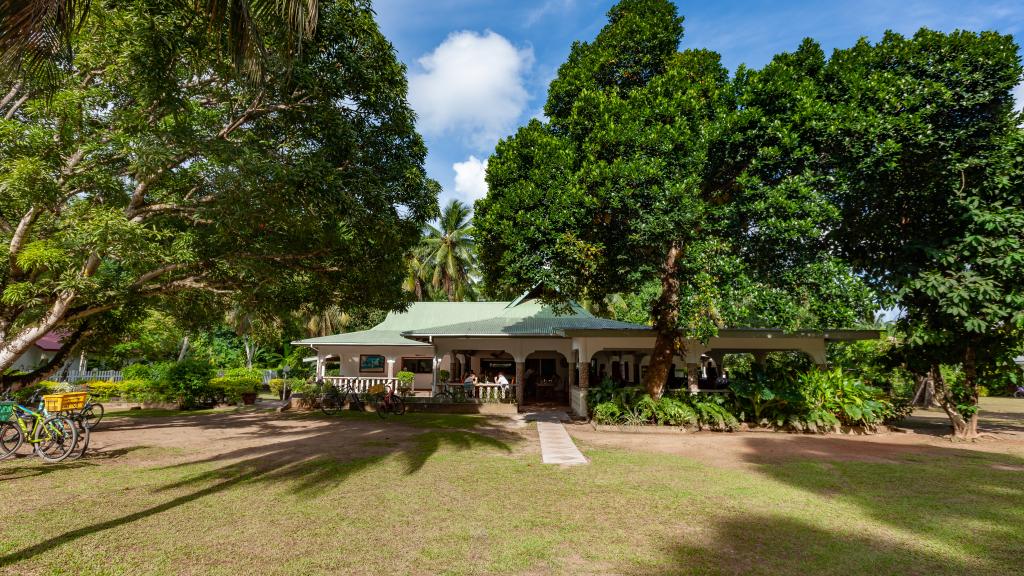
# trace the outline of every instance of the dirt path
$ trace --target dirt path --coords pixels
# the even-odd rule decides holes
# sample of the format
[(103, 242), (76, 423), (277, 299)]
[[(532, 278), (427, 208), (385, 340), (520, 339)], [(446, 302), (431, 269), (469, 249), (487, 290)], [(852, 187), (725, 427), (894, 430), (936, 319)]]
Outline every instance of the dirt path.
[(904, 424), (912, 433), (891, 433), (868, 435), (817, 435), (764, 432), (727, 433), (707, 432), (668, 434), (597, 432), (588, 424), (577, 424), (567, 428), (582, 448), (616, 448), (647, 452), (673, 454), (691, 458), (715, 466), (729, 468), (750, 468), (758, 465), (798, 460), (898, 462), (908, 455), (943, 456), (963, 454), (955, 451), (980, 451), (1024, 456), (1024, 401), (1010, 398), (983, 398), (980, 428), (985, 437), (975, 442), (953, 442), (943, 436), (949, 432), (948, 420), (942, 410), (919, 410)]
[[(102, 423), (92, 442), (97, 462), (135, 451), (147, 463), (195, 461), (240, 462), (293, 462), (320, 456), (348, 459), (384, 455), (397, 452), (415, 453), (424, 442), (459, 441), (458, 437), (429, 439), (427, 434), (452, 432), (457, 435), (469, 430), (492, 439), (516, 454), (540, 454), (536, 430), (519, 418), (488, 417), (470, 421), (466, 428), (433, 426), (422, 414), (383, 421), (353, 414), (327, 418), (314, 414), (281, 414), (270, 412), (228, 412), (215, 414), (141, 418), (112, 418)], [(812, 435), (762, 432), (657, 434), (597, 432), (588, 424), (569, 424), (566, 428), (582, 450), (608, 448), (679, 455), (722, 468), (745, 468), (796, 460), (898, 462), (910, 455), (935, 456), (962, 455), (964, 450), (1013, 454), (1024, 457), (1024, 400), (986, 399), (982, 428), (992, 435), (973, 443), (956, 443), (942, 437), (946, 427), (933, 411), (917, 412), (909, 424), (914, 433), (891, 433), (872, 435)], [(144, 455), (142, 448), (158, 448)]]

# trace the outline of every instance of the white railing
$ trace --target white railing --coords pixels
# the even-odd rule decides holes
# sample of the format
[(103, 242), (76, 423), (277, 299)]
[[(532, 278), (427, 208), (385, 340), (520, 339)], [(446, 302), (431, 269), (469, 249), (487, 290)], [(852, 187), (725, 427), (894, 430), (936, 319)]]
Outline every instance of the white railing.
[[(509, 386), (492, 383), (479, 383), (474, 386), (473, 398), (488, 401), (503, 401), (509, 398), (514, 394), (514, 390)], [(437, 392), (447, 392), (456, 393), (464, 391), (464, 384), (460, 383), (437, 383)]]
[(381, 385), (397, 387), (399, 382), (397, 378), (379, 377), (355, 377), (333, 376), (325, 376), (324, 381), (333, 384), (343, 390), (350, 386), (355, 393), (367, 393), (369, 389), (377, 385)]
[(117, 370), (89, 370), (82, 372), (75, 370), (69, 370), (63, 380), (67, 382), (92, 381), (122, 381), (122, 372)]

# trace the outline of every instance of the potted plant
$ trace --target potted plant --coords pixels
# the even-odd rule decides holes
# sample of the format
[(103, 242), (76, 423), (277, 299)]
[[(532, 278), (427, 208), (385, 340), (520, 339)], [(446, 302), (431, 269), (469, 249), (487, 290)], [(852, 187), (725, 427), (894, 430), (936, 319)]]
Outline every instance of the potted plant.
[(398, 391), (401, 396), (407, 396), (412, 391), (415, 378), (415, 374), (407, 371), (401, 371), (396, 374), (396, 378), (398, 381)]

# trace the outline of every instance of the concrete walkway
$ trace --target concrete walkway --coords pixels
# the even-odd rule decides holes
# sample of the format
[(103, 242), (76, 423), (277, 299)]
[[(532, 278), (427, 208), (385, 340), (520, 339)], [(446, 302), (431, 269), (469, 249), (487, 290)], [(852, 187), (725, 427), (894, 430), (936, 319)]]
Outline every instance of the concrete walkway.
[(542, 412), (526, 415), (527, 420), (536, 421), (542, 454), (542, 462), (546, 464), (576, 465), (589, 463), (588, 461), (577, 448), (561, 422), (570, 420), (565, 413), (555, 412)]

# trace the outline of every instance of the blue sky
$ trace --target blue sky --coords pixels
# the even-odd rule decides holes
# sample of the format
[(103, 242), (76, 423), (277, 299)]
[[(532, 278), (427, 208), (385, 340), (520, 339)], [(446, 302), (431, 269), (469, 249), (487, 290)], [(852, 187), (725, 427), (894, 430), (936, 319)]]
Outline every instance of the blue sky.
[[(575, 40), (590, 41), (606, 22), (606, 12), (613, 2), (601, 0), (375, 0), (374, 7), (380, 27), (409, 69), (410, 101), (418, 115), (418, 127), (429, 147), (427, 172), (443, 186), (442, 203), (454, 197), (470, 203), (487, 192), (483, 177), (486, 161), (498, 139), (513, 133), (516, 128), (541, 113), (548, 85)], [(798, 0), (722, 0), (696, 3), (676, 2), (685, 20), (682, 48), (706, 48), (720, 52), (724, 64), (733, 72), (739, 64), (760, 68), (776, 53), (794, 49), (804, 37), (813, 37), (828, 51), (849, 46), (862, 36), (877, 41), (887, 29), (910, 35), (922, 26), (947, 32), (955, 29), (994, 30), (1024, 39), (1024, 2), (961, 0), (834, 0), (829, 2)], [(1024, 88), (1016, 89), (1018, 103), (1024, 101)]]

